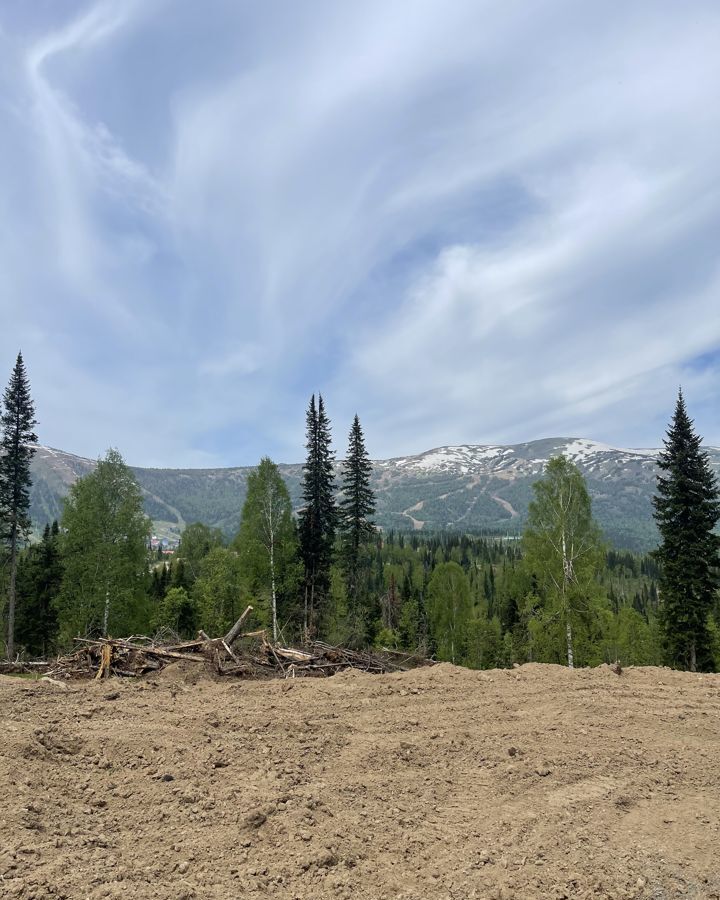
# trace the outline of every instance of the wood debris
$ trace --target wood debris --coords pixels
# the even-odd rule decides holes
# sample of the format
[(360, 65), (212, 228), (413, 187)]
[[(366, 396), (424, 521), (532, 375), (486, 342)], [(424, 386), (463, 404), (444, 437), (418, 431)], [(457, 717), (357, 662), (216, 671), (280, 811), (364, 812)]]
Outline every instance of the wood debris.
[(284, 647), (270, 643), (264, 630), (242, 633), (242, 625), (250, 610), (249, 606), (229, 632), (222, 637), (212, 638), (201, 630), (195, 640), (169, 642), (136, 635), (124, 639), (106, 638), (77, 638), (77, 650), (45, 666), (44, 674), (54, 679), (99, 679), (111, 676), (138, 677), (158, 671), (169, 663), (180, 661), (203, 666), (210, 675), (255, 678), (327, 677), (350, 667), (373, 675), (401, 671), (434, 663), (421, 656), (386, 650), (372, 652), (332, 646), (320, 641), (311, 642), (303, 648)]

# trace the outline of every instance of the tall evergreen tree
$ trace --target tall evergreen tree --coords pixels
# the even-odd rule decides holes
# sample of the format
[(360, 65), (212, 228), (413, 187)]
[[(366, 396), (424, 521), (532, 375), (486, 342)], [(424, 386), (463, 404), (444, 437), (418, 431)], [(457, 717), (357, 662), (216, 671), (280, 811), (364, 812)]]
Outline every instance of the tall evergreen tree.
[(354, 636), (360, 640), (364, 638), (372, 611), (367, 607), (368, 593), (363, 589), (362, 568), (362, 552), (375, 534), (375, 527), (371, 520), (375, 510), (375, 496), (370, 484), (372, 465), (366, 449), (362, 430), (356, 413), (350, 430), (348, 451), (343, 468), (341, 488), (342, 496), (339, 506), (339, 522), (341, 534), (341, 560), (346, 583), (350, 623)]
[(307, 458), (303, 470), (303, 493), (304, 507), (300, 514), (299, 532), (301, 556), (305, 571), (305, 597), (304, 626), (306, 634), (315, 633), (330, 587), (330, 570), (332, 562), (337, 514), (334, 496), (334, 454), (331, 448), (330, 424), (325, 412), (323, 399), (320, 394), (317, 406), (313, 394), (307, 412)]
[(13, 658), (15, 650), (15, 621), (18, 554), (22, 544), (27, 538), (31, 525), (29, 514), (29, 494), (31, 483), (30, 465), (35, 449), (32, 445), (38, 441), (33, 429), (36, 423), (29, 385), (22, 354), (18, 353), (17, 360), (3, 398), (4, 407), (0, 416), (1, 431), (0, 444), (0, 535), (7, 548), (9, 559), (9, 578), (7, 610), (7, 656)]
[(661, 616), (668, 661), (672, 665), (696, 671), (713, 670), (713, 664), (708, 619), (719, 583), (718, 575), (720, 539), (713, 531), (720, 517), (720, 494), (715, 476), (710, 468), (707, 454), (700, 448), (701, 440), (695, 433), (680, 390), (675, 410), (658, 462), (657, 495), (653, 498), (655, 515), (662, 541), (655, 555), (662, 567), (660, 581)]

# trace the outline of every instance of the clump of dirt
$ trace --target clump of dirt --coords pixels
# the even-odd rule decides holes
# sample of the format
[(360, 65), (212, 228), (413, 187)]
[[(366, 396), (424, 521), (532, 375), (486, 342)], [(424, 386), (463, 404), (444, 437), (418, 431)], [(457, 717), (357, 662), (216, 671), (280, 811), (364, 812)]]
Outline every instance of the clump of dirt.
[(720, 898), (720, 676), (681, 674), (662, 669), (576, 670), (534, 664), (506, 671), (474, 672), (444, 665), (396, 675), (344, 675), (326, 679), (189, 683), (179, 669), (163, 679), (74, 683), (67, 691), (47, 682), (0, 678), (0, 895), (4, 898), (199, 898), (262, 896), (290, 898), (464, 898)]

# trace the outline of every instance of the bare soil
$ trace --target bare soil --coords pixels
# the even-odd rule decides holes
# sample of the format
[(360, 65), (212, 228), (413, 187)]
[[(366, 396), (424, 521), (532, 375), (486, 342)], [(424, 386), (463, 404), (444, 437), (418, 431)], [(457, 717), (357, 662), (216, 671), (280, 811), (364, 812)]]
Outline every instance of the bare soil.
[(180, 664), (151, 679), (71, 684), (67, 687), (0, 677), (0, 898), (230, 898), (267, 895), (278, 898), (448, 898), (720, 898), (720, 676), (681, 674), (662, 669), (628, 669), (618, 676), (608, 668), (570, 671), (556, 666), (529, 665), (510, 671), (473, 672), (445, 665), (398, 675), (372, 676), (349, 671), (328, 679), (257, 682), (214, 682), (193, 676), (197, 667)]

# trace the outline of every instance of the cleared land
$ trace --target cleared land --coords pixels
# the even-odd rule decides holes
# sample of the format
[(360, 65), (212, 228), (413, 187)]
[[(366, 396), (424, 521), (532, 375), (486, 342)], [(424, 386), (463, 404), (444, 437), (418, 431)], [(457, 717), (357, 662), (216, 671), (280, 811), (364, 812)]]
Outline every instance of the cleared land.
[(43, 683), (0, 677), (0, 895), (4, 898), (225, 898), (267, 895), (279, 898), (616, 898), (720, 897), (720, 676), (680, 674), (661, 669), (630, 669), (617, 676), (609, 668), (571, 671), (555, 666), (530, 665), (510, 671), (473, 672), (442, 665), (399, 675), (372, 676), (346, 672), (329, 679), (260, 682), (194, 682), (193, 671), (172, 666), (150, 680), (71, 683), (67, 690)]

